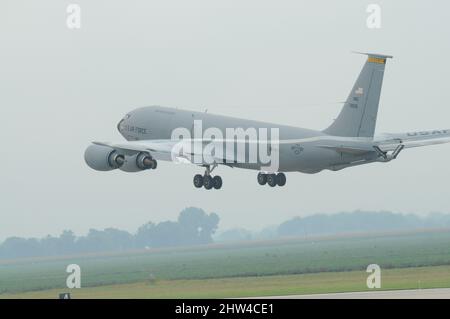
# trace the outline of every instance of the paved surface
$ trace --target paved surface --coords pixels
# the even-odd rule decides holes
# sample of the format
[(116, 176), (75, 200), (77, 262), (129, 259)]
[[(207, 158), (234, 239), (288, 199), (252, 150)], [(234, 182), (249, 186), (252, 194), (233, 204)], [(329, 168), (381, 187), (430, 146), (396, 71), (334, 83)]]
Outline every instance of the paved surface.
[(438, 289), (428, 289), (406, 290), (378, 291), (356, 292), (323, 294), (301, 295), (278, 296), (268, 297), (262, 297), (260, 298), (277, 299), (450, 299), (450, 288), (442, 288)]

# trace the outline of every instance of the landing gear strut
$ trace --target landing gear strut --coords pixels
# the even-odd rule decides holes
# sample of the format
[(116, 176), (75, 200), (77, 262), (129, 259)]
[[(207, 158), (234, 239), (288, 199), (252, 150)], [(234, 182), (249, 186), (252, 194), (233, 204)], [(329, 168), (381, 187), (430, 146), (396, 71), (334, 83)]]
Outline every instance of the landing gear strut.
[(270, 186), (271, 187), (280, 186), (284, 186), (286, 183), (286, 177), (284, 173), (280, 173), (276, 174), (272, 173), (271, 174), (259, 173), (257, 177), (257, 180), (260, 185), (264, 185), (266, 184)]
[(215, 167), (218, 167), (216, 163), (211, 169), (210, 165), (206, 166), (206, 170), (203, 176), (199, 174), (195, 174), (193, 181), (195, 187), (198, 188), (204, 187), (205, 189), (209, 190), (213, 188), (215, 189), (219, 189), (221, 188), (223, 183), (221, 177), (217, 175), (213, 177), (211, 174)]

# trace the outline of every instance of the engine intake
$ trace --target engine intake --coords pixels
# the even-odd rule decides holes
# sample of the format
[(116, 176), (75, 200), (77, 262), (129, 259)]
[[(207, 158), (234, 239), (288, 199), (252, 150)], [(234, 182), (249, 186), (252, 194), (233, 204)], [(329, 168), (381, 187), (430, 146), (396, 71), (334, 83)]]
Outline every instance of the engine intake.
[(95, 170), (100, 171), (108, 171), (119, 168), (124, 164), (125, 160), (124, 156), (118, 153), (113, 149), (109, 147), (100, 145), (93, 144), (89, 146), (86, 150), (84, 155), (85, 161), (89, 167)]

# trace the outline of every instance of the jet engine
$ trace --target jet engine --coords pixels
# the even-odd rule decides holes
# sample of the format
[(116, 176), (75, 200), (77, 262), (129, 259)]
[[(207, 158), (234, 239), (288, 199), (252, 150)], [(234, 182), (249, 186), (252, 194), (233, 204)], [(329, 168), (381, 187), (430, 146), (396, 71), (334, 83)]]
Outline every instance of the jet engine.
[(125, 158), (123, 155), (119, 154), (112, 148), (105, 146), (93, 144), (89, 146), (86, 150), (84, 155), (85, 161), (89, 167), (95, 170), (100, 171), (108, 171), (119, 168), (124, 164)]
[(125, 156), (123, 165), (119, 167), (121, 171), (130, 172), (136, 172), (149, 169), (155, 169), (157, 165), (157, 163), (149, 154), (143, 153), (142, 152), (131, 156)]

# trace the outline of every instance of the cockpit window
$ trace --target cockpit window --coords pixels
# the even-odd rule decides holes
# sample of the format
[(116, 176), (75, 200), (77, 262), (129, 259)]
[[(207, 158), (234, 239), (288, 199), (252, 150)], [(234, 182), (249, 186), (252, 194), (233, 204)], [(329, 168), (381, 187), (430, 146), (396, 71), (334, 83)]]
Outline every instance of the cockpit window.
[(118, 123), (117, 128), (120, 132), (121, 130), (121, 126), (125, 120), (129, 119), (131, 116), (130, 114), (126, 114), (120, 122)]
[(118, 123), (117, 128), (120, 133), (121, 130), (121, 125), (125, 119), (123, 119)]

